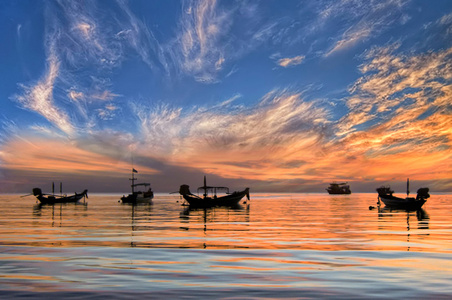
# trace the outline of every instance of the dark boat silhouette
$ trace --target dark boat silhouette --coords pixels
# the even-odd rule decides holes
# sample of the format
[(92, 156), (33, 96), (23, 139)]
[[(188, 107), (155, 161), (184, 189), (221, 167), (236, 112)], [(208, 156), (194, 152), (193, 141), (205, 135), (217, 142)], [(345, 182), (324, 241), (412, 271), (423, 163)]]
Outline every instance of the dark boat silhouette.
[[(134, 177), (134, 173), (138, 173), (138, 171), (133, 168), (132, 169), (132, 176), (129, 180), (133, 181), (132, 182), (131, 189), (132, 187), (132, 193), (126, 196), (121, 197), (122, 202), (125, 203), (152, 203), (152, 200), (154, 196), (154, 194), (150, 186), (150, 183), (139, 183), (135, 184), (135, 181), (138, 179)], [(138, 187), (144, 187), (144, 191), (137, 190), (139, 191), (137, 191), (134, 189)], [(145, 189), (148, 188), (147, 190)]]
[[(220, 186), (206, 186), (206, 178), (204, 175), (204, 185), (198, 188), (198, 195), (201, 190), (202, 192), (202, 197), (191, 193), (189, 189), (189, 186), (184, 184), (180, 186), (179, 192), (188, 203), (190, 207), (195, 207), (204, 208), (222, 206), (231, 206), (229, 207), (237, 206), (241, 199), (246, 196), (248, 200), (250, 199), (249, 194), (249, 187), (242, 191), (237, 191), (229, 194), (229, 188)], [(226, 195), (222, 196), (217, 196), (217, 192), (221, 191), (225, 192)]]
[(60, 195), (56, 194), (54, 194), (54, 185), (52, 182), (52, 194), (44, 194), (40, 188), (33, 188), (33, 192), (32, 194), (39, 200), (41, 204), (45, 204), (66, 203), (72, 203), (77, 202), (81, 199), (86, 197), (87, 199), (88, 197), (88, 190), (86, 189), (81, 193), (74, 193), (74, 195), (67, 196), (66, 194), (62, 194), (62, 185), (60, 182)]
[(384, 203), (388, 207), (410, 210), (416, 210), (421, 208), (429, 197), (430, 197), (428, 188), (422, 188), (418, 189), (416, 198), (412, 197), (409, 197), (409, 179), (407, 179), (407, 198), (402, 198), (393, 196), (394, 191), (388, 186), (382, 186), (376, 189), (378, 193), (378, 199)]
[(351, 194), (350, 186), (345, 183), (331, 183), (329, 187), (325, 190), (327, 190), (329, 194)]

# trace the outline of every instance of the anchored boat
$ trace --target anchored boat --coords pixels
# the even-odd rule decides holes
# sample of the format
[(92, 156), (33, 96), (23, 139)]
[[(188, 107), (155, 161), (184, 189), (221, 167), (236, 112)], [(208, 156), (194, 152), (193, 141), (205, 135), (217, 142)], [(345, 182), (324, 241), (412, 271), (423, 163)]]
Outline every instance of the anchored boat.
[[(204, 175), (204, 185), (198, 188), (198, 195), (201, 191), (203, 196), (199, 196), (191, 193), (189, 189), (189, 186), (184, 184), (180, 186), (179, 192), (188, 203), (190, 207), (199, 207), (204, 208), (220, 206), (235, 206), (239, 203), (242, 198), (246, 196), (248, 200), (250, 199), (249, 192), (249, 187), (242, 191), (237, 191), (229, 194), (229, 188), (220, 186), (206, 186), (206, 178)], [(219, 192), (223, 192), (226, 194), (223, 196), (218, 196), (217, 193)]]
[[(139, 172), (133, 168), (132, 169), (132, 178), (128, 179), (132, 181), (131, 187), (132, 191), (132, 193), (126, 196), (121, 197), (121, 199), (123, 203), (133, 203), (131, 204), (140, 203), (152, 203), (152, 200), (154, 196), (154, 194), (150, 186), (150, 183), (140, 183), (134, 184), (137, 179), (134, 175), (134, 174)], [(139, 187), (143, 187), (145, 191), (137, 190), (135, 189)]]
[(429, 193), (429, 188), (421, 188), (417, 190), (417, 194), (416, 198), (412, 197), (409, 197), (409, 179), (407, 179), (407, 198), (402, 198), (393, 196), (394, 191), (388, 186), (382, 186), (376, 189), (378, 193), (378, 199), (384, 203), (388, 207), (398, 208), (402, 209), (411, 210), (416, 210), (421, 208), (430, 196)]
[(350, 186), (345, 183), (331, 183), (329, 187), (325, 190), (327, 190), (329, 194), (351, 194)]
[(33, 188), (33, 192), (32, 194), (43, 204), (67, 203), (72, 203), (77, 202), (81, 199), (86, 197), (87, 199), (88, 197), (88, 190), (86, 189), (81, 193), (75, 193), (74, 195), (66, 196), (68, 195), (62, 193), (62, 183), (60, 183), (60, 194), (54, 194), (54, 183), (52, 183), (52, 194), (44, 194), (40, 188)]

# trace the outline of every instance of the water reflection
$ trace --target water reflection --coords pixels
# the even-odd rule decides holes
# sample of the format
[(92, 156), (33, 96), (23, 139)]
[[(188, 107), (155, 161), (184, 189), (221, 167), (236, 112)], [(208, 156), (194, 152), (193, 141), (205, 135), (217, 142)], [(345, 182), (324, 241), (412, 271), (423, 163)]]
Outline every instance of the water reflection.
[(429, 229), (429, 220), (430, 218), (426, 211), (422, 208), (417, 210), (409, 210), (389, 208), (387, 207), (382, 208), (378, 207), (378, 215), (379, 219), (395, 217), (398, 215), (402, 215), (406, 216), (407, 227), (407, 231), (411, 230), (410, 229), (410, 216), (413, 218), (415, 214), (417, 221), (418, 219), (418, 223), (417, 229)]
[[(202, 231), (204, 240), (205, 240), (202, 244), (203, 249), (210, 247), (218, 248), (218, 240), (219, 238), (223, 239), (227, 231), (229, 236), (233, 231), (239, 231), (241, 235), (247, 234), (243, 232), (249, 231), (250, 214), (249, 205), (243, 206), (239, 204), (231, 207), (194, 208), (189, 206), (184, 206), (179, 216), (180, 220), (180, 230), (185, 231), (192, 231), (197, 232)], [(237, 248), (237, 246), (226, 246), (223, 243), (222, 248)]]
[[(157, 195), (153, 205), (119, 204), (117, 195), (92, 195), (89, 206), (66, 204), (34, 206), (34, 201), (13, 196), (0, 196), (2, 211), (0, 222), (0, 289), (4, 298), (9, 298), (4, 291), (17, 291), (18, 295), (26, 291), (44, 292), (38, 295), (26, 294), (31, 298), (43, 298), (53, 295), (57, 298), (76, 298), (75, 291), (93, 291), (84, 298), (101, 298), (107, 290), (113, 298), (126, 298), (124, 291), (143, 292), (130, 298), (151, 294), (158, 298), (168, 297), (181, 298), (203, 290), (207, 299), (222, 297), (239, 298), (245, 295), (256, 298), (296, 298), (302, 295), (306, 298), (364, 298), (368, 295), (380, 298), (446, 298), (451, 294), (451, 269), (452, 195), (438, 197), (429, 202), (428, 208), (410, 212), (384, 208), (369, 210), (369, 205), (375, 205), (375, 194), (355, 194), (341, 197), (319, 194), (254, 194), (252, 207), (197, 209), (182, 207), (175, 197)], [(291, 291), (290, 295), (281, 293)]]
[[(407, 251), (411, 251), (411, 246), (416, 241), (410, 240), (411, 236), (415, 234), (415, 238), (418, 239), (423, 236), (427, 236), (429, 235), (428, 231), (424, 233), (416, 232), (412, 231), (416, 229), (421, 230), (429, 230), (429, 222), (430, 218), (426, 211), (422, 208), (417, 210), (411, 210), (397, 209), (385, 207), (382, 208), (378, 207), (378, 218), (380, 223), (385, 225), (380, 226), (380, 229), (387, 231), (390, 236), (394, 238), (398, 236), (396, 233), (400, 231), (401, 226), (406, 226), (406, 239)], [(416, 218), (417, 222), (417, 228), (413, 223), (413, 218)], [(406, 225), (401, 225), (405, 223), (401, 221), (406, 221)]]
[(74, 209), (80, 211), (87, 211), (88, 207), (88, 203), (82, 202), (77, 202), (73, 203), (65, 203), (47, 204), (43, 204), (39, 203), (33, 206), (33, 213), (32, 213), (34, 217), (41, 217), (46, 215), (50, 213), (52, 220), (55, 220), (56, 215), (61, 221), (63, 218), (63, 207), (65, 210), (70, 209)]
[(142, 231), (151, 230), (153, 226), (150, 226), (151, 222), (152, 211), (153, 205), (150, 203), (122, 203), (121, 206), (125, 211), (129, 211), (130, 217), (130, 228), (131, 228), (130, 232), (131, 238), (130, 243), (130, 247), (138, 247), (142, 245), (136, 238), (140, 236), (140, 233), (137, 233), (137, 231)]
[[(93, 195), (88, 206), (81, 204), (34, 205), (34, 201), (3, 201), (4, 214), (0, 223), (5, 229), (0, 231), (0, 237), (5, 237), (2, 244), (53, 246), (58, 242), (66, 247), (74, 246), (117, 247), (215, 249), (290, 249), (323, 251), (346, 250), (395, 250), (406, 251), (407, 247), (423, 249), (430, 247), (437, 237), (441, 238), (441, 243), (434, 247), (442, 248), (445, 240), (442, 235), (431, 236), (430, 218), (425, 209), (409, 212), (385, 208), (369, 210), (369, 205), (375, 205), (374, 195), (358, 194), (339, 197), (320, 194), (263, 194), (254, 196), (252, 206), (242, 204), (236, 207), (196, 208), (181, 205), (179, 197), (157, 195), (153, 205), (145, 204), (126, 204), (118, 203), (116, 195)], [(436, 222), (449, 222), (450, 218), (443, 217), (449, 210), (436, 210), (433, 202), (428, 208)], [(33, 214), (29, 213), (33, 206)]]

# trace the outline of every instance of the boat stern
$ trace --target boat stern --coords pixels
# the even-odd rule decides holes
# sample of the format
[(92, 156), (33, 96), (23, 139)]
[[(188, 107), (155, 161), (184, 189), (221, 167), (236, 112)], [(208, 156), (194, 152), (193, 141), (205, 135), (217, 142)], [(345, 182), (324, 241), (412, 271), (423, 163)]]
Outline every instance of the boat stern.
[(39, 188), (33, 188), (33, 195), (36, 196), (41, 196), (42, 194), (42, 190)]
[(428, 199), (430, 197), (429, 192), (429, 188), (420, 188), (419, 190), (418, 188), (417, 195), (416, 199), (418, 200), (421, 199)]

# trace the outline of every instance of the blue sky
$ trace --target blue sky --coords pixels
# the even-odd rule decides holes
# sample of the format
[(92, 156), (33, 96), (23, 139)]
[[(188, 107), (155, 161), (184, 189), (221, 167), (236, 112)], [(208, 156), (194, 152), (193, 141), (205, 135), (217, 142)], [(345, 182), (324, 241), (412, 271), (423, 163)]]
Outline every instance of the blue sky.
[(443, 192), (451, 188), (452, 3), (448, 1), (174, 1), (26, 1), (0, 0), (1, 45), (0, 60), (0, 179), (3, 183), (0, 192), (15, 192), (60, 180), (75, 188), (96, 191), (127, 191), (127, 178), (132, 162), (144, 180), (153, 182), (156, 191), (172, 191), (184, 182), (197, 186), (205, 173), (216, 183), (240, 187), (246, 185), (257, 191), (323, 191), (329, 181), (348, 181), (356, 191), (373, 191), (378, 183), (399, 184), (408, 178)]

